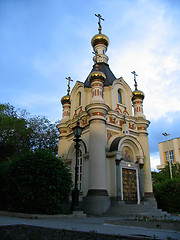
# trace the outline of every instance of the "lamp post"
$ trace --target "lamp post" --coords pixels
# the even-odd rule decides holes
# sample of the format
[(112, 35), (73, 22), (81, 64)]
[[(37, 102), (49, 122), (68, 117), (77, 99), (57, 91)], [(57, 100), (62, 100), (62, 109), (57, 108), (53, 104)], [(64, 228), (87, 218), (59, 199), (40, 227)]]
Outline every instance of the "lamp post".
[(161, 134), (166, 137), (166, 140), (168, 151), (167, 150), (168, 154), (169, 164), (170, 174), (171, 180), (172, 178), (172, 173), (171, 162), (170, 155), (168, 142), (168, 138), (167, 137), (171, 134), (169, 134), (165, 132)]
[(83, 129), (80, 125), (79, 121), (77, 121), (77, 125), (73, 128), (72, 128), (75, 138), (73, 141), (75, 141), (76, 145), (75, 143), (76, 155), (75, 172), (75, 183), (74, 188), (72, 192), (72, 210), (78, 210), (79, 201), (79, 197), (78, 182), (78, 162), (79, 146), (80, 146), (79, 143), (81, 141), (80, 136), (81, 138), (81, 134), (83, 130)]

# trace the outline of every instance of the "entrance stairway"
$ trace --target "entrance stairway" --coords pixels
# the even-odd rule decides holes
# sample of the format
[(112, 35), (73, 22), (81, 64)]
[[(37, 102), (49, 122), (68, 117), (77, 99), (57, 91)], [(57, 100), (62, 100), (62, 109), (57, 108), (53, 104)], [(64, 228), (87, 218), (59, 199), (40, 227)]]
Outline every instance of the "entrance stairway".
[(144, 216), (152, 217), (152, 216), (160, 218), (161, 217), (171, 217), (171, 215), (166, 212), (162, 211), (161, 209), (157, 209), (156, 205), (146, 202), (147, 203), (135, 204), (125, 204), (117, 201), (113, 201), (111, 204), (111, 206), (106, 213), (102, 214), (105, 216), (116, 217), (133, 217), (133, 218), (137, 216), (143, 217)]

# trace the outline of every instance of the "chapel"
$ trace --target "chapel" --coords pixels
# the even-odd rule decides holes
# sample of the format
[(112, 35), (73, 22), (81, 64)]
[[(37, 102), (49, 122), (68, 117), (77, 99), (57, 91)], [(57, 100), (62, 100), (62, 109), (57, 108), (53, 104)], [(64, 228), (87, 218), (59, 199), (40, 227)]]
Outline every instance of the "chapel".
[(113, 202), (124, 205), (129, 204), (138, 204), (151, 203), (155, 202), (153, 194), (150, 163), (150, 158), (147, 127), (151, 124), (146, 118), (143, 111), (143, 103), (145, 96), (143, 92), (139, 90), (136, 79), (137, 75), (135, 71), (132, 72), (134, 76), (135, 87), (133, 91), (122, 77), (116, 78), (108, 64), (108, 57), (106, 54), (109, 44), (109, 39), (102, 31), (101, 20), (105, 20), (98, 13), (99, 23), (98, 33), (92, 37), (91, 43), (94, 53), (92, 69), (86, 79), (76, 82), (72, 90), (70, 90), (71, 77), (68, 78), (68, 90), (66, 95), (62, 97), (61, 101), (63, 109), (63, 115), (61, 120), (57, 127), (59, 131), (59, 137), (58, 156), (63, 158), (66, 164), (71, 168), (73, 181), (75, 177), (76, 151), (74, 139), (73, 128), (78, 123), (83, 128), (78, 155), (78, 160), (77, 164), (78, 170), (78, 182), (79, 197), (83, 207), (84, 212), (88, 214), (103, 214), (109, 210)]

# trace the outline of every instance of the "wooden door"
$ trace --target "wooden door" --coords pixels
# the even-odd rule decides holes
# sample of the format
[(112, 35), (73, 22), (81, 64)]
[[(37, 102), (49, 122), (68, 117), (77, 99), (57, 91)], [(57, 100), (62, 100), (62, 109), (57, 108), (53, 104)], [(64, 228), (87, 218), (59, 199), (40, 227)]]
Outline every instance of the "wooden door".
[(137, 187), (136, 174), (136, 170), (130, 169), (122, 168), (123, 187), (123, 200), (127, 203), (137, 203)]

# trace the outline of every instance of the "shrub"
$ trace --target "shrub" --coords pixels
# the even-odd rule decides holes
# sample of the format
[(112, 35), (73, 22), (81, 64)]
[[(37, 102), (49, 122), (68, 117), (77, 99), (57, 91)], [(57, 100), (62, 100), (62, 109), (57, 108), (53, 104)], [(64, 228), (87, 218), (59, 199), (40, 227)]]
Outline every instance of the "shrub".
[(5, 162), (0, 162), (0, 210), (7, 210), (7, 204), (6, 187), (8, 178), (7, 175), (8, 169), (10, 162), (8, 161), (3, 161)]
[(158, 205), (158, 207), (162, 209), (171, 213), (180, 213), (180, 178), (171, 178), (173, 179), (168, 178), (167, 179), (161, 182), (155, 183), (153, 187), (154, 188), (154, 192)]
[(62, 160), (54, 156), (51, 152), (43, 150), (38, 150), (34, 152), (27, 152), (13, 158), (8, 167), (7, 176), (8, 180), (6, 184), (6, 194), (8, 203), (9, 211), (15, 211), (27, 213), (54, 214), (61, 213), (63, 204), (67, 202), (71, 191), (72, 185), (71, 175), (69, 169)]
[(180, 213), (180, 163), (175, 163), (177, 164), (172, 164), (172, 180), (170, 177), (170, 172), (169, 165), (165, 165), (167, 166), (159, 172), (153, 172), (152, 175), (153, 184), (154, 194), (156, 198), (158, 206), (158, 208), (160, 208), (171, 213)]

